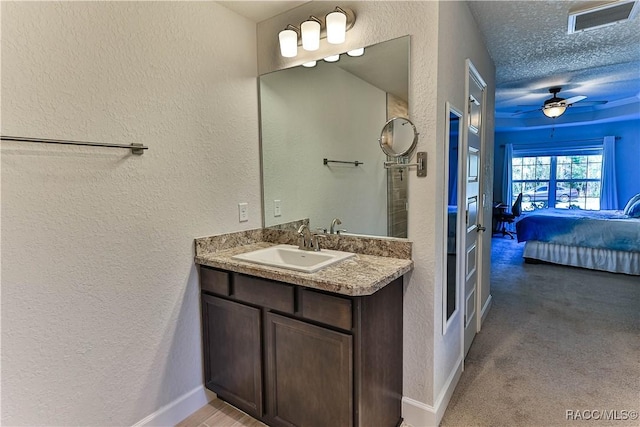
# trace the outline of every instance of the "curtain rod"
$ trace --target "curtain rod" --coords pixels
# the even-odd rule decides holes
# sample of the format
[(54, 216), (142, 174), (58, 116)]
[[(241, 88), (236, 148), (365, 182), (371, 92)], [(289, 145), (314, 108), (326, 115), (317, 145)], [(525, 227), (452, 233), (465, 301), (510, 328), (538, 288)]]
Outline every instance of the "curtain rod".
[[(547, 141), (527, 142), (522, 144), (539, 144), (549, 142), (563, 143), (574, 142), (590, 142), (603, 141), (605, 137), (600, 137), (602, 138), (579, 139), (572, 140), (556, 141)], [(619, 136), (615, 136), (615, 140), (619, 140), (622, 138)], [(506, 144), (501, 144), (500, 147), (505, 147)]]

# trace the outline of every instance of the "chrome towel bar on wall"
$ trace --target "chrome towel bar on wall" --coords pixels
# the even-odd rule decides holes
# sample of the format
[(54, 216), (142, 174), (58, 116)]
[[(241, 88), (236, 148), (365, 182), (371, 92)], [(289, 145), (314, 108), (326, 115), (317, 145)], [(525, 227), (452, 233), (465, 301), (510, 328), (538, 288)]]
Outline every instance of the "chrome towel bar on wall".
[(25, 137), (3, 136), (5, 135), (0, 136), (0, 140), (5, 141), (25, 142), (34, 143), (56, 144), (82, 146), (106, 147), (111, 148), (121, 148), (130, 149), (132, 154), (138, 155), (142, 155), (149, 147), (137, 143), (127, 144), (114, 144), (95, 142), (64, 140), (37, 138)]
[(323, 165), (328, 165), (328, 163), (334, 163), (347, 164), (351, 164), (357, 166), (362, 165), (365, 163), (358, 161), (348, 161), (330, 160), (324, 157), (323, 161)]

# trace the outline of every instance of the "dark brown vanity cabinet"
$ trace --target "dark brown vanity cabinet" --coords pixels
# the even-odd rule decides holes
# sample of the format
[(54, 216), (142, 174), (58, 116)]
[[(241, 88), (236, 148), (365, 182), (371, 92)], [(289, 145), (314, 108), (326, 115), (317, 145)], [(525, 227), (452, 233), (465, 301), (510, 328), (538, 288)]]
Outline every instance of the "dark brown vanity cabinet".
[(205, 385), (231, 404), (272, 426), (323, 427), (327, 426), (392, 427), (401, 423), (402, 365), (402, 278), (398, 279), (370, 296), (350, 297), (201, 266), (200, 273), (202, 296), (203, 341)]

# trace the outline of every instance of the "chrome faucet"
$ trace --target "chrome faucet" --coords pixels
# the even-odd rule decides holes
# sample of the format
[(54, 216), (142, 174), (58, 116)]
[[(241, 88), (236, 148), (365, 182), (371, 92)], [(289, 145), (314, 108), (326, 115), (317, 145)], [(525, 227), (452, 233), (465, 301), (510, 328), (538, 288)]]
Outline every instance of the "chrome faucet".
[(312, 234), (306, 224), (302, 224), (298, 229), (299, 241), (299, 249), (309, 251), (321, 251), (320, 247), (317, 234)]
[(335, 234), (335, 229), (336, 225), (338, 225), (342, 224), (341, 220), (338, 218), (334, 218), (331, 223), (330, 228), (330, 234)]

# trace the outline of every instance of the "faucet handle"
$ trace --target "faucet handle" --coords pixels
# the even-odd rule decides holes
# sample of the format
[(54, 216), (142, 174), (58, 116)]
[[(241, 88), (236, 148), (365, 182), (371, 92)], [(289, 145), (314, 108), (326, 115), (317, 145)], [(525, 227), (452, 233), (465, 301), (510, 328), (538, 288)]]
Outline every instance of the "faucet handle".
[(320, 238), (324, 239), (326, 237), (325, 233), (321, 234), (314, 233), (312, 236), (311, 244), (312, 242), (313, 251), (319, 252), (321, 249), (320, 242), (318, 238)]
[(315, 229), (317, 230), (317, 231), (323, 234), (326, 234), (328, 230), (325, 228), (319, 227)]
[(336, 229), (336, 234), (340, 235), (343, 232), (347, 232), (347, 229), (338, 229), (337, 231)]

